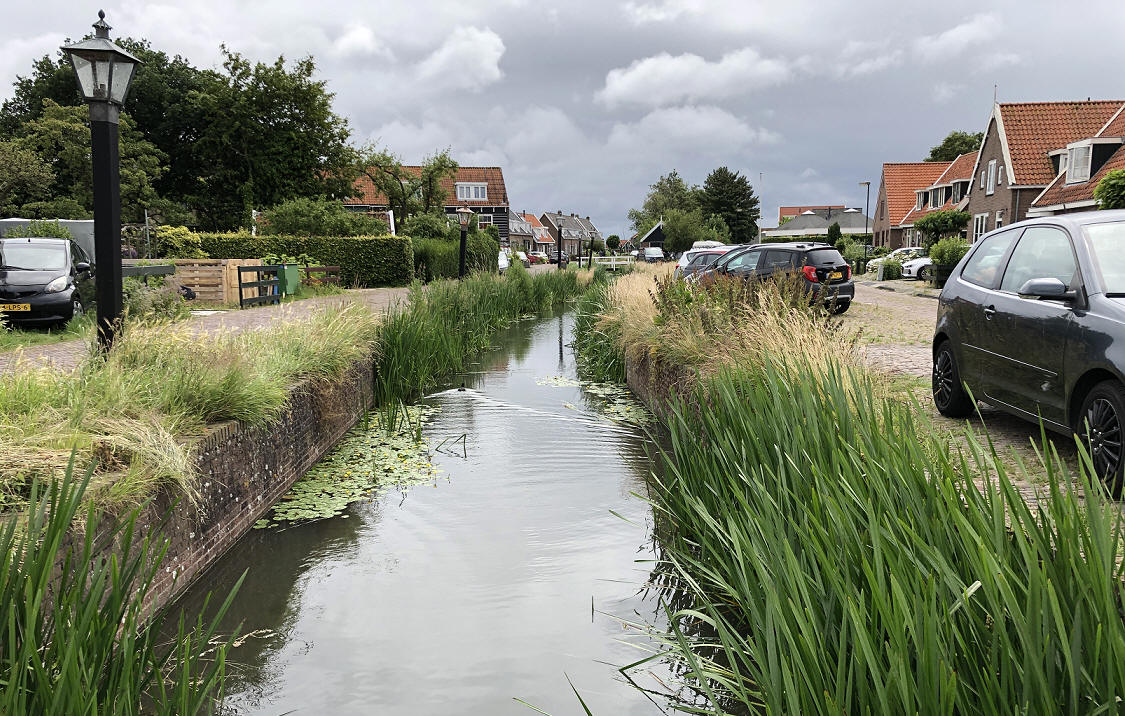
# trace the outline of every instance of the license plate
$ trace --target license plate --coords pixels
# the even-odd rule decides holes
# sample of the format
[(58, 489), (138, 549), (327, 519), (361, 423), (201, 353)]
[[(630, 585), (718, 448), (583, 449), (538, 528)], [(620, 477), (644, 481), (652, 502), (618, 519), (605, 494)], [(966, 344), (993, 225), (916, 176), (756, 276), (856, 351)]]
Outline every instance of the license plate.
[(843, 278), (843, 273), (840, 271), (833, 271), (828, 274), (829, 280), (835, 280)]
[(30, 304), (6, 304), (0, 303), (0, 311), (13, 312), (25, 312), (30, 311), (31, 307)]

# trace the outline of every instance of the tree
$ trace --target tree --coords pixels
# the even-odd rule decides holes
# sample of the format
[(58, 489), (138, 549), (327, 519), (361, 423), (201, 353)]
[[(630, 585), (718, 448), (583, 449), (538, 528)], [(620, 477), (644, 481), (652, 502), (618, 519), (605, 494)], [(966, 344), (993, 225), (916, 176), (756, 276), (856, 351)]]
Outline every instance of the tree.
[(270, 234), (310, 236), (374, 236), (385, 235), (388, 231), (388, 225), (380, 219), (347, 210), (339, 201), (330, 199), (312, 199), (301, 197), (283, 203), (263, 213), (262, 233)]
[(621, 237), (615, 234), (612, 234), (607, 237), (606, 241), (606, 245), (610, 250), (615, 251), (619, 248), (621, 244)]
[(983, 132), (969, 133), (962, 131), (954, 130), (942, 140), (940, 144), (931, 148), (929, 155), (924, 161), (928, 162), (945, 161), (952, 161), (962, 154), (978, 151), (983, 141)]
[(835, 222), (829, 226), (827, 232), (827, 243), (834, 246), (838, 246), (842, 241), (842, 235), (841, 228), (838, 222)]
[(968, 212), (949, 210), (928, 213), (914, 222), (914, 228), (922, 233), (924, 237), (923, 244), (927, 249), (941, 238), (957, 234), (967, 226), (972, 217)]
[(30, 203), (48, 199), (54, 184), (54, 175), (49, 165), (34, 152), (14, 142), (0, 142), (0, 164), (4, 169), (0, 174), (0, 215), (10, 216), (23, 215), (22, 208)]
[(432, 238), (444, 238), (449, 234), (451, 223), (450, 217), (441, 210), (433, 210), (425, 213), (417, 213), (405, 220), (402, 224), (402, 233), (413, 238), (423, 239)]
[(700, 197), (700, 203), (704, 214), (712, 214), (720, 216), (729, 230), (730, 240), (736, 243), (746, 243), (756, 241), (760, 216), (759, 201), (748, 179), (740, 173), (734, 172), (724, 166), (712, 171), (705, 180)]
[(691, 186), (674, 170), (663, 176), (649, 187), (649, 191), (641, 208), (629, 210), (628, 215), (633, 230), (642, 236), (671, 211), (691, 212), (700, 208), (698, 188)]
[(442, 179), (455, 176), (459, 166), (452, 158), (448, 148), (427, 157), (418, 171), (405, 167), (397, 156), (388, 150), (367, 146), (359, 151), (355, 160), (355, 170), (367, 176), (378, 191), (387, 198), (390, 208), (394, 211), (396, 219), (406, 221), (416, 214), (424, 214), (444, 206), (444, 193), (440, 186)]
[(697, 241), (724, 241), (725, 237), (721, 230), (721, 218), (716, 216), (713, 220), (705, 220), (700, 209), (695, 208), (688, 211), (677, 209), (669, 209), (663, 219), (664, 249), (671, 253), (678, 253), (689, 249)]
[(1118, 169), (1107, 173), (1099, 182), (1094, 191), (1094, 196), (1098, 201), (1101, 209), (1125, 209), (1125, 169)]

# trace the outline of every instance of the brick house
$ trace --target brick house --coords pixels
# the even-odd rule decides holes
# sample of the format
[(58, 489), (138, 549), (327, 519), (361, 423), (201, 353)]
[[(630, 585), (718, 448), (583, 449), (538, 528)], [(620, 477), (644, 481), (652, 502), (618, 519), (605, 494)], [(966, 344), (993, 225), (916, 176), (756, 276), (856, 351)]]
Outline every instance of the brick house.
[(532, 251), (534, 237), (531, 223), (526, 220), (522, 214), (509, 210), (508, 224), (509, 226), (509, 245), (513, 250)]
[(1098, 203), (1094, 196), (1094, 190), (1105, 175), (1114, 170), (1125, 169), (1125, 103), (1105, 125), (1094, 135), (1058, 148), (1050, 153), (1053, 168), (1057, 173), (1056, 177), (1033, 202), (1028, 212), (1029, 217), (1098, 210)]
[(970, 152), (961, 155), (951, 162), (946, 170), (930, 185), (916, 190), (914, 208), (902, 219), (903, 237), (903, 246), (920, 246), (923, 238), (920, 232), (914, 228), (915, 221), (929, 213), (937, 211), (963, 210), (967, 205), (973, 179), (978, 152)]
[(883, 163), (879, 191), (877, 195), (873, 227), (873, 245), (884, 246), (892, 250), (907, 245), (918, 245), (919, 240), (908, 217), (917, 209), (919, 192), (935, 185), (954, 162), (910, 162), (906, 163)]
[(1119, 111), (1125, 101), (1100, 101), (999, 103), (994, 106), (974, 170), (972, 186), (966, 209), (973, 217), (968, 232), (970, 242), (985, 233), (1001, 226), (1025, 219), (1032, 204), (1059, 176), (1061, 156), (1067, 153), (1069, 145), (1096, 136)]
[(521, 214), (522, 218), (528, 222), (532, 231), (532, 250), (550, 254), (554, 251), (555, 242), (548, 229), (542, 223), (536, 215), (526, 212)]
[[(501, 245), (507, 245), (509, 238), (509, 201), (501, 167), (459, 167), (455, 176), (443, 178), (440, 185), (444, 192), (444, 212), (456, 221), (456, 209), (465, 205), (477, 214), (478, 222), (482, 227), (491, 224), (498, 227)], [(384, 212), (390, 208), (388, 199), (376, 189), (370, 178), (365, 175), (356, 180), (355, 186), (360, 196), (343, 199), (343, 203), (348, 210), (368, 212)], [(404, 166), (404, 170), (420, 176), (421, 166)], [(395, 222), (401, 222), (402, 217), (395, 217)]]
[(554, 213), (546, 212), (540, 217), (540, 221), (553, 239), (558, 240), (560, 229), (562, 233), (562, 250), (572, 257), (588, 250), (588, 241), (604, 238), (601, 233), (594, 225), (589, 216), (583, 218), (574, 213), (566, 214), (560, 211)]

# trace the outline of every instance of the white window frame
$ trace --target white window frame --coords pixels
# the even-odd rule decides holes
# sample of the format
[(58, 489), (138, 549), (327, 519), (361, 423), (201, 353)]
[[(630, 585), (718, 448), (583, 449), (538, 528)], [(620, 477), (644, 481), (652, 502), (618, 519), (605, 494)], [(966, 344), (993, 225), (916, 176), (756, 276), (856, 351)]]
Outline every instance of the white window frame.
[(998, 168), (997, 185), (998, 187), (1004, 184), (1005, 167), (1002, 163)]
[(988, 213), (982, 213), (974, 215), (973, 236), (973, 240), (974, 242), (987, 232), (987, 227), (989, 215)]
[(459, 182), (455, 184), (457, 201), (487, 201), (487, 183), (481, 182)]
[(985, 186), (985, 178), (986, 172), (982, 168), (980, 175), (980, 189), (984, 190)]
[(936, 188), (931, 191), (931, 197), (930, 199), (932, 208), (937, 209), (944, 205), (944, 188)]
[(490, 225), (494, 224), (493, 215), (489, 214), (477, 214), (478, 221), (478, 225)]
[(995, 194), (997, 173), (997, 161), (994, 159), (989, 161), (987, 172), (987, 180), (986, 195), (991, 195)]
[(916, 210), (921, 210), (925, 203), (925, 199), (926, 193), (923, 191), (916, 191)]
[(1066, 184), (1085, 182), (1089, 180), (1092, 158), (1092, 143), (1077, 143), (1068, 146), (1067, 157), (1067, 170)]
[(998, 229), (1003, 227), (1004, 223), (1004, 210), (1000, 209), (995, 212), (995, 228)]

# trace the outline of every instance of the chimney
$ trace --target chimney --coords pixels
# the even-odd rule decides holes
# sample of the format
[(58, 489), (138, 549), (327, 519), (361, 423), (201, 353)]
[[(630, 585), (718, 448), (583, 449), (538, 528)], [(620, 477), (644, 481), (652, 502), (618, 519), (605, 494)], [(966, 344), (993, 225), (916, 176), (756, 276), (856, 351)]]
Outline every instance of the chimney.
[(586, 221), (590, 221), (591, 220), (590, 216), (586, 216)]

